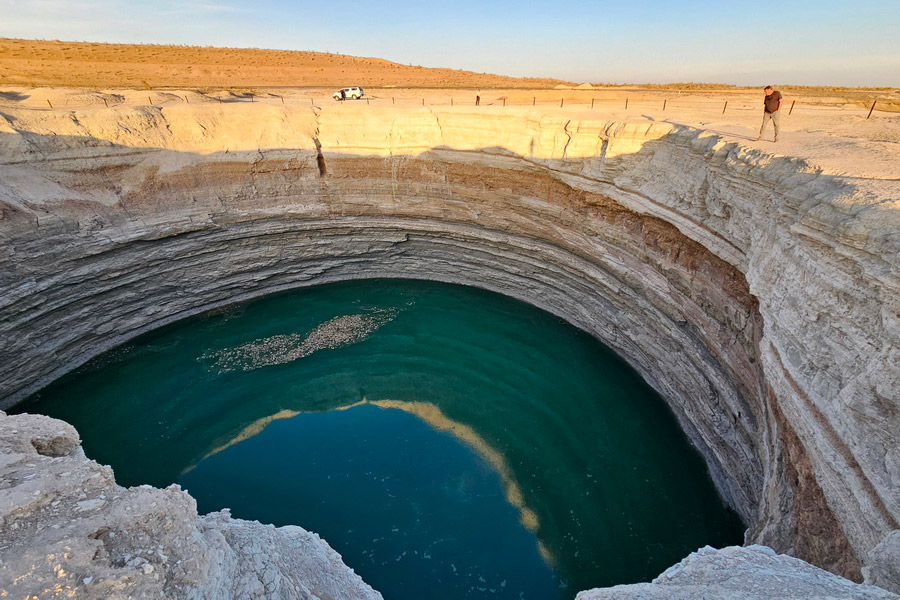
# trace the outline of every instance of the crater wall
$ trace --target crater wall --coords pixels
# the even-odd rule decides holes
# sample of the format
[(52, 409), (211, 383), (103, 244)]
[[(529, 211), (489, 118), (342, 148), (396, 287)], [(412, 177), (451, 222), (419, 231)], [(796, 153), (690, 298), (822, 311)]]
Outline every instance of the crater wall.
[(766, 544), (850, 578), (885, 581), (886, 557), (895, 556), (900, 504), (898, 290), (898, 183), (825, 175), (798, 159), (771, 156), (725, 143), (712, 133), (666, 123), (614, 123), (575, 113), (552, 115), (506, 109), (386, 110), (357, 105), (302, 109), (225, 103), (213, 106), (133, 107), (79, 111), (7, 110), (0, 120), (0, 406), (7, 407), (102, 351), (154, 327), (217, 306), (287, 288), (352, 278), (413, 277), (474, 285), (514, 296), (550, 311), (598, 337), (630, 362), (665, 399), (706, 462), (722, 496), (748, 523), (747, 542)]

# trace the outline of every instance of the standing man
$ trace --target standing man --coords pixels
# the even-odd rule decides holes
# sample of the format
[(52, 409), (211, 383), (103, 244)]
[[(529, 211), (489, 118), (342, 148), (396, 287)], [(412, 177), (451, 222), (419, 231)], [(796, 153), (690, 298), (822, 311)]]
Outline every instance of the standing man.
[(780, 110), (783, 98), (781, 92), (773, 89), (772, 86), (767, 86), (763, 89), (765, 94), (764, 101), (764, 114), (762, 124), (757, 141), (761, 140), (768, 121), (771, 120), (774, 128), (774, 142), (778, 142), (779, 130)]

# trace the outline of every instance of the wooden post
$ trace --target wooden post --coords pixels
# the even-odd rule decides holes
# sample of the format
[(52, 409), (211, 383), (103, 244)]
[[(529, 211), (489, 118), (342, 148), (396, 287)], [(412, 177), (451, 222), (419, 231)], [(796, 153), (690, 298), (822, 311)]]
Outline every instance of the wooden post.
[(796, 102), (797, 101), (792, 101), (791, 107), (790, 107), (789, 111), (789, 115), (791, 114), (793, 109)]
[(533, 106), (535, 106), (536, 97), (533, 97), (532, 107)]
[(150, 96), (148, 96), (148, 101), (151, 106), (153, 106), (153, 104), (152, 100)]
[(189, 99), (187, 95), (185, 95), (184, 98), (185, 102), (188, 103), (189, 103)]
[(877, 100), (875, 101), (873, 101), (873, 103), (868, 114), (866, 119), (868, 120), (871, 116), (874, 110)]
[(727, 108), (727, 99), (724, 104), (722, 114), (724, 115)]
[(561, 98), (560, 105), (560, 107), (563, 107), (564, 103), (564, 98)]
[(52, 104), (49, 99), (47, 101), (49, 106), (50, 106), (51, 110), (53, 108)]
[(593, 109), (594, 108), (594, 104), (595, 100), (596, 99), (592, 98), (591, 105), (591, 109)]
[(283, 105), (285, 104), (284, 99), (284, 97), (282, 96), (280, 96), (281, 101)]
[(667, 99), (664, 99), (663, 109), (661, 110), (665, 111), (667, 103)]
[(455, 105), (454, 104), (453, 97), (450, 98), (451, 106)]
[(426, 99), (422, 98), (422, 105), (424, 108), (425, 104), (425, 100)]
[(626, 96), (625, 105), (625, 106), (626, 111), (628, 107), (628, 100), (629, 100)]
[(505, 108), (506, 104), (506, 98), (505, 96), (502, 100), (503, 105)]
[(251, 98), (251, 103), (255, 102), (254, 95), (251, 94), (250, 96)]
[(314, 102), (313, 98), (310, 98), (311, 107), (312, 106), (314, 106)]
[(367, 105), (369, 105), (369, 98), (366, 98)]
[(108, 102), (106, 98), (103, 98), (105, 106), (108, 108)]
[(393, 96), (391, 99), (392, 99), (392, 105), (394, 105), (395, 104), (395, 100)]

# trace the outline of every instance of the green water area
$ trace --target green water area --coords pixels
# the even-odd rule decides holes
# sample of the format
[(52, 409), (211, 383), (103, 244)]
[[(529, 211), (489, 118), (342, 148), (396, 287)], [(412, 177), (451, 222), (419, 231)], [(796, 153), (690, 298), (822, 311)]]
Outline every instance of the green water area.
[(487, 598), (568, 599), (581, 589), (649, 580), (699, 546), (741, 544), (743, 525), (718, 497), (700, 456), (691, 447), (662, 399), (625, 363), (601, 343), (558, 318), (519, 301), (474, 288), (422, 281), (369, 280), (326, 285), (281, 293), (181, 321), (138, 338), (95, 359), (18, 406), (15, 411), (47, 414), (70, 422), (80, 431), (88, 457), (112, 466), (121, 486), (181, 484), (196, 498), (201, 514), (229, 507), (234, 517), (281, 525), (294, 524), (319, 533), (358, 574), (390, 600)]

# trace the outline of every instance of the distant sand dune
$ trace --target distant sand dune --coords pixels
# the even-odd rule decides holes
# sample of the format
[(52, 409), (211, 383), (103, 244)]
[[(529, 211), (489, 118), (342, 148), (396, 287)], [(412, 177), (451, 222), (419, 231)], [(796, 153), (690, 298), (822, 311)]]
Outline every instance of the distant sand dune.
[(379, 87), (390, 86), (456, 88), (474, 87), (549, 88), (565, 82), (553, 79), (517, 78), (443, 68), (429, 68), (394, 63), (386, 60), (317, 52), (154, 45), (110, 44), (10, 39), (0, 38), (0, 85), (106, 88), (113, 87), (304, 87), (357, 85)]

